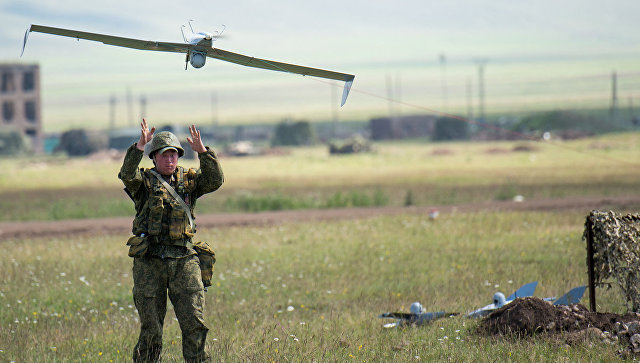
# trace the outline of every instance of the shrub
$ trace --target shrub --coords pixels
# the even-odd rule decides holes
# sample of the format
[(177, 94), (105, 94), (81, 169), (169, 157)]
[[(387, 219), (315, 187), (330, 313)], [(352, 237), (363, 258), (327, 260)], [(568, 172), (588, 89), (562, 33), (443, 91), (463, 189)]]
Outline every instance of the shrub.
[(291, 146), (310, 145), (314, 143), (315, 137), (313, 130), (309, 122), (303, 121), (293, 122), (285, 121), (278, 124), (276, 127), (272, 141), (272, 146)]
[(555, 110), (557, 111), (538, 112), (525, 117), (513, 126), (513, 130), (517, 132), (532, 133), (542, 133), (548, 131), (556, 131), (554, 132), (567, 131), (578, 132), (589, 134), (602, 132), (606, 131), (607, 125), (596, 118), (570, 111)]
[(16, 131), (11, 131), (7, 132), (0, 132), (0, 155), (15, 155), (23, 153), (27, 150), (27, 144), (24, 137), (20, 132)]
[(84, 156), (106, 148), (108, 144), (108, 139), (106, 134), (97, 131), (81, 129), (75, 129), (64, 132), (61, 137), (58, 145), (54, 151), (57, 152), (65, 152), (70, 156)]

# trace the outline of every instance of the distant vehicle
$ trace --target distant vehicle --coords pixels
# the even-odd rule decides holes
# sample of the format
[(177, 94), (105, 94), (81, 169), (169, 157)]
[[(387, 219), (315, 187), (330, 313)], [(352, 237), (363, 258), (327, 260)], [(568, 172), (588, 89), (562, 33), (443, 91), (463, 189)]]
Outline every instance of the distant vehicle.
[(185, 70), (189, 62), (195, 68), (204, 67), (207, 57), (213, 58), (250, 67), (259, 68), (275, 71), (280, 71), (341, 81), (345, 82), (341, 105), (345, 104), (352, 84), (354, 80), (354, 75), (269, 60), (257, 58), (227, 51), (212, 47), (213, 41), (217, 40), (221, 34), (214, 35), (207, 32), (194, 32), (190, 22), (191, 33), (188, 37), (184, 32), (185, 25), (181, 26), (184, 43), (178, 43), (142, 40), (95, 33), (31, 24), (25, 33), (21, 56), (24, 51), (28, 37), (30, 32), (39, 32), (79, 39), (83, 39), (101, 42), (105, 44), (143, 50), (183, 53), (186, 53)]
[(329, 150), (330, 154), (349, 154), (354, 153), (367, 152), (371, 151), (371, 146), (369, 141), (360, 135), (356, 135), (342, 141), (333, 141), (329, 142)]
[(505, 298), (504, 294), (500, 292), (495, 292), (493, 299), (493, 303), (471, 312), (467, 314), (467, 317), (473, 318), (482, 317), (487, 315), (493, 311), (506, 305), (510, 303), (517, 298), (522, 297), (528, 297), (533, 295), (537, 286), (538, 282), (536, 281), (524, 285), (518, 289), (512, 294)]
[(260, 154), (260, 150), (254, 146), (251, 141), (240, 141), (230, 144), (226, 149), (227, 153), (233, 156), (245, 156), (258, 155)]
[(384, 325), (385, 328), (391, 328), (400, 327), (408, 325), (423, 325), (437, 319), (458, 315), (460, 313), (452, 313), (443, 311), (435, 312), (425, 312), (422, 306), (419, 302), (414, 302), (411, 306), (410, 313), (398, 312), (390, 312), (379, 315), (379, 318), (388, 319), (392, 319), (393, 321)]

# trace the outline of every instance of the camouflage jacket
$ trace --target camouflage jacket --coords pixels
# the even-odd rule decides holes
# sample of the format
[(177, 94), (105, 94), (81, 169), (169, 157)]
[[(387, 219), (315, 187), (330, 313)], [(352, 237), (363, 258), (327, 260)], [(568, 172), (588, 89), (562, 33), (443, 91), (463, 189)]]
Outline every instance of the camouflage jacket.
[[(118, 177), (123, 181), (126, 190), (135, 203), (136, 216), (133, 222), (133, 234), (138, 236), (143, 235), (150, 236), (151, 243), (149, 253), (161, 257), (183, 257), (195, 253), (190, 246), (191, 238), (195, 232), (195, 227), (191, 230), (186, 212), (179, 204), (166, 190), (149, 169), (139, 168), (139, 164), (143, 156), (143, 152), (137, 149), (134, 143), (127, 151)], [(168, 182), (189, 207), (192, 216), (197, 198), (207, 193), (215, 191), (222, 185), (224, 178), (220, 165), (214, 151), (207, 148), (206, 152), (198, 154), (200, 165), (199, 169), (185, 169), (178, 166)]]

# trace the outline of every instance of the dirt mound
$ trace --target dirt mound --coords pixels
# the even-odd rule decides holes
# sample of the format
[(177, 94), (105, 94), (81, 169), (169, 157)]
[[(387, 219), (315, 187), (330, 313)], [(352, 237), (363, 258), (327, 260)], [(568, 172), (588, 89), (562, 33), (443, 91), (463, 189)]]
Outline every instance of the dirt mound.
[(533, 297), (517, 299), (511, 303), (495, 311), (484, 319), (480, 324), (478, 328), (479, 333), (492, 335), (501, 334), (513, 334), (521, 336), (530, 336), (536, 333), (547, 332), (573, 332), (592, 327), (598, 328), (602, 331), (613, 331), (618, 323), (628, 323), (634, 321), (640, 321), (640, 315), (633, 313), (621, 314), (592, 312), (582, 305), (562, 305), (554, 306), (549, 302)]
[(490, 335), (502, 334), (531, 335), (537, 332), (546, 330), (551, 323), (556, 321), (556, 312), (553, 306), (540, 299), (534, 298), (522, 298), (504, 306), (483, 319), (478, 328), (479, 332)]
[(549, 302), (534, 297), (518, 298), (511, 303), (493, 312), (481, 321), (477, 329), (477, 334), (488, 335), (509, 335), (521, 338), (531, 336), (538, 333), (555, 334), (565, 333), (564, 341), (569, 345), (590, 340), (598, 340), (609, 343), (616, 342), (626, 342), (628, 348), (627, 352), (640, 353), (640, 314), (634, 313), (620, 314), (592, 312), (582, 305), (562, 305), (554, 306)]

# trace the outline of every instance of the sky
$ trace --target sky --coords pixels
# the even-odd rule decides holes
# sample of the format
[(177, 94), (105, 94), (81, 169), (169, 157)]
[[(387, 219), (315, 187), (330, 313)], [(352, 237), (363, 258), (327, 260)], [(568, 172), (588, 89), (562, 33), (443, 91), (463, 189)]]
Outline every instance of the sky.
[[(223, 2), (219, 1), (186, 2), (158, 0), (91, 2), (76, 0), (0, 0), (0, 62), (40, 64), (44, 131), (76, 127), (107, 128), (111, 119), (110, 99), (115, 99), (115, 126), (136, 126), (142, 113), (154, 124), (236, 124), (285, 120), (362, 120), (394, 114), (443, 113), (473, 114), (479, 105), (480, 67), (482, 63), (486, 112), (554, 106), (554, 102), (605, 102), (610, 92), (610, 74), (616, 71), (621, 97), (636, 98), (640, 88), (640, 2), (631, 0), (596, 1), (592, 0), (493, 0), (395, 0), (330, 0), (306, 2), (288, 0)], [(30, 23), (149, 40), (182, 42), (181, 26), (191, 20), (195, 31), (224, 31), (224, 38), (215, 41), (214, 47), (251, 56), (354, 74), (356, 78), (346, 106), (339, 108), (342, 83), (250, 68), (210, 59), (202, 69), (185, 68), (183, 54), (141, 51), (40, 33), (30, 33), (24, 55), (20, 58), (24, 34)]]

